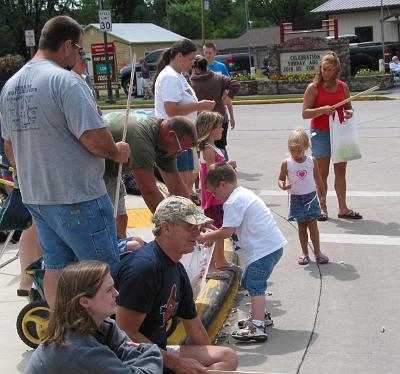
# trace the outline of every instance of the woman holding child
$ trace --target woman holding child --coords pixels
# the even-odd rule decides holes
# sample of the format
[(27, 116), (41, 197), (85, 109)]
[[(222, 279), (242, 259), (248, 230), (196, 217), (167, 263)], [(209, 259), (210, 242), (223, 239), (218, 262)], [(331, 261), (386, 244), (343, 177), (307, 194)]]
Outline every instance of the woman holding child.
[[(353, 116), (353, 110), (351, 102), (334, 109), (334, 105), (350, 97), (350, 92), (347, 84), (338, 79), (341, 71), (340, 60), (335, 52), (329, 52), (322, 57), (319, 65), (319, 69), (313, 81), (306, 89), (304, 96), (302, 115), (304, 119), (311, 119), (311, 132), (312, 156), (316, 158), (324, 186), (325, 193), (324, 196), (319, 196), (321, 208), (320, 222), (328, 220), (328, 214), (326, 202), (327, 184), (327, 180), (329, 173), (330, 159), (331, 155), (330, 142), (329, 117), (337, 111), (336, 115), (339, 115), (340, 122), (349, 119)], [(338, 217), (346, 219), (362, 219), (361, 214), (348, 208), (346, 201), (346, 172), (347, 162), (343, 162), (334, 164), (335, 181), (334, 184), (339, 206)]]

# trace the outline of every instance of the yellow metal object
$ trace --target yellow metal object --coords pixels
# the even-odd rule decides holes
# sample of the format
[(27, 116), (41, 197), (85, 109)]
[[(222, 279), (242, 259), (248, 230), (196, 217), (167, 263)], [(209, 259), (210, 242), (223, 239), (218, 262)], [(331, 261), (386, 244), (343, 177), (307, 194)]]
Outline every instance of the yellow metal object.
[(152, 215), (151, 211), (147, 208), (143, 208), (141, 209), (135, 209), (127, 210), (128, 219), (128, 223), (127, 227), (130, 228), (150, 228), (154, 227), (154, 226), (151, 220), (152, 216)]

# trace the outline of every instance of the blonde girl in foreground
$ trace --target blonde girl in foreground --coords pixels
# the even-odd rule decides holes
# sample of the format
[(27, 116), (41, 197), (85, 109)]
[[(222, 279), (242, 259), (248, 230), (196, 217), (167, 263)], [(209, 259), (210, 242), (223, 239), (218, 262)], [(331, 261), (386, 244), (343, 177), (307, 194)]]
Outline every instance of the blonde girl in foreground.
[[(288, 146), (290, 157), (282, 162), (278, 183), (281, 190), (288, 190), (290, 198), (290, 209), (288, 221), (297, 221), (299, 237), (302, 253), (298, 260), (298, 265), (307, 265), (310, 261), (308, 249), (308, 230), (312, 242), (317, 263), (324, 264), (329, 262), (329, 258), (321, 252), (317, 220), (321, 213), (317, 193), (325, 200), (325, 190), (318, 167), (317, 161), (312, 156), (307, 156), (306, 152), (310, 147), (310, 140), (305, 130), (298, 128), (290, 133), (288, 141)], [(325, 201), (320, 202), (325, 205)]]

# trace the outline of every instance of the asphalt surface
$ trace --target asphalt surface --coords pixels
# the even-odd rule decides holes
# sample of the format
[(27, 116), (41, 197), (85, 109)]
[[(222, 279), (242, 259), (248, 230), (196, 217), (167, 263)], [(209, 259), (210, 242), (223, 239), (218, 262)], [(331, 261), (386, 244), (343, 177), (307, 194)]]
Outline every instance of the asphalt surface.
[[(286, 142), (289, 131), (299, 126), (308, 127), (308, 122), (301, 119), (301, 104), (289, 104), (242, 106), (235, 108), (237, 128), (228, 134), (228, 149), (230, 156), (238, 162), (239, 183), (256, 191), (273, 211), (279, 225), (289, 242), (283, 257), (271, 277), (267, 298), (267, 305), (275, 324), (269, 331), (268, 343), (235, 343), (229, 335), (236, 325), (238, 319), (246, 315), (249, 309), (249, 298), (243, 290), (239, 292), (235, 307), (220, 334), (219, 342), (233, 347), (239, 354), (239, 369), (269, 373), (364, 373), (398, 373), (400, 369), (398, 316), (400, 309), (398, 294), (400, 279), (399, 273), (400, 225), (398, 213), (400, 202), (399, 140), (400, 136), (399, 101), (354, 102), (355, 114), (358, 123), (363, 158), (348, 164), (348, 205), (365, 215), (362, 221), (346, 221), (337, 218), (337, 203), (333, 191), (333, 178), (329, 178), (328, 208), (330, 217), (328, 221), (320, 223), (321, 248), (331, 258), (331, 262), (318, 268), (314, 262), (304, 267), (297, 266), (297, 258), (300, 253), (296, 227), (284, 219), (287, 214), (287, 196), (278, 190), (277, 179), (281, 162), (286, 156)], [(0, 315), (0, 362), (4, 373), (22, 373), (32, 351), (20, 341), (16, 333), (15, 322), (17, 314), (27, 302), (24, 298), (18, 298), (15, 293), (19, 280), (18, 261), (0, 269), (0, 285), (2, 292)], [(15, 245), (9, 247), (1, 261), (11, 256), (17, 250)], [(390, 95), (400, 98), (394, 90)]]

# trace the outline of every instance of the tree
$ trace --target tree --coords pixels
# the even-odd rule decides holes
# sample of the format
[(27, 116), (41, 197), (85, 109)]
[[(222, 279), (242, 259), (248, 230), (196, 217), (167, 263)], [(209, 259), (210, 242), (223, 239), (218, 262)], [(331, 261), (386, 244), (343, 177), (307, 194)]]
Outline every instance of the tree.
[(0, 0), (0, 20), (4, 34), (2, 34), (2, 41), (7, 40), (7, 43), (1, 43), (0, 46), (1, 47), (0, 54), (3, 55), (7, 53), (18, 53), (28, 58), (28, 52), (25, 43), (24, 30), (33, 29), (35, 33), (36, 43), (38, 43), (40, 32), (44, 24), (48, 19), (61, 14), (70, 14), (72, 9), (76, 9), (80, 7), (80, 3), (76, 0), (53, 0), (49, 1), (39, 0)]

